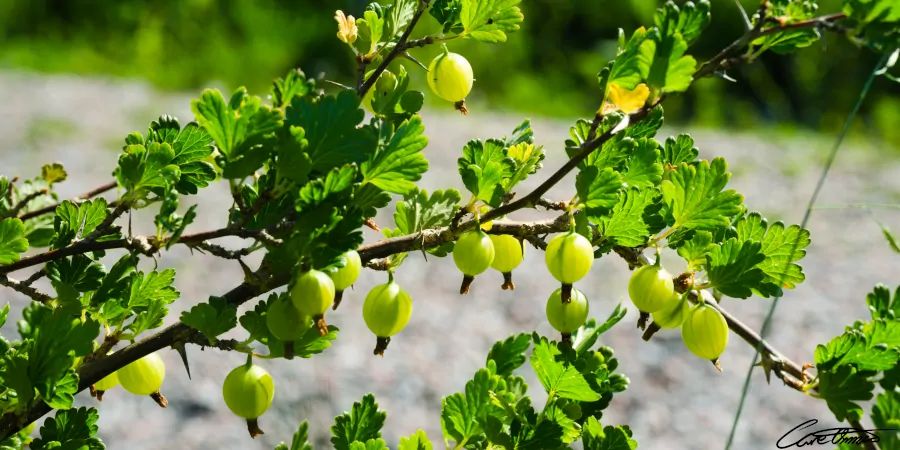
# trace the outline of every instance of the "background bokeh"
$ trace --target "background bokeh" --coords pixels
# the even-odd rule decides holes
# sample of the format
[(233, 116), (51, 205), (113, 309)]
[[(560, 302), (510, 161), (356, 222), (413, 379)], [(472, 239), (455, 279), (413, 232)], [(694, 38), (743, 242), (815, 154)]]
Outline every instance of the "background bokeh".
[[(164, 89), (197, 89), (215, 81), (230, 89), (244, 84), (257, 92), (268, 87), (273, 78), (296, 66), (315, 76), (325, 72), (330, 80), (352, 80), (353, 62), (342, 43), (335, 39), (334, 9), (360, 16), (368, 0), (60, 0), (0, 1), (0, 66), (25, 67), (46, 71), (112, 75), (142, 78)], [(502, 46), (482, 45), (472, 42), (451, 42), (452, 50), (464, 53), (474, 65), (478, 86), (473, 99), (492, 108), (562, 117), (582, 115), (596, 107), (598, 92), (595, 73), (614, 55), (618, 27), (627, 30), (651, 22), (658, 0), (528, 0), (522, 5), (526, 18), (521, 31)], [(670, 117), (712, 126), (743, 126), (762, 123), (777, 126), (787, 121), (815, 129), (833, 129), (839, 126), (877, 56), (861, 50), (840, 36), (827, 36), (825, 40), (791, 57), (768, 55), (760, 63), (733, 73), (737, 84), (708, 79), (696, 84), (688, 93), (666, 101)], [(887, 80), (878, 80), (856, 131), (877, 136), (900, 146), (900, 86)], [(701, 61), (742, 32), (742, 20), (733, 0), (712, 0), (714, 20), (692, 51)], [(822, 13), (838, 11), (841, 0), (819, 0)], [(432, 48), (411, 51), (425, 62), (439, 50)], [(438, 31), (434, 21), (424, 20), (422, 31)], [(758, 0), (741, 0), (747, 10), (753, 11)]]
[[(62, 196), (73, 196), (109, 180), (125, 135), (166, 112), (190, 120), (189, 101), (204, 87), (232, 88), (243, 84), (262, 94), (272, 79), (294, 65), (336, 81), (351, 80), (351, 58), (335, 37), (334, 9), (360, 15), (364, 1), (189, 0), (167, 1), (13, 0), (0, 3), (0, 174), (31, 177), (48, 161), (62, 161), (71, 175), (60, 187)], [(373, 339), (360, 318), (361, 299), (371, 286), (383, 282), (384, 274), (367, 271), (331, 320), (343, 330), (333, 347), (313, 360), (263, 361), (275, 376), (277, 393), (273, 409), (261, 419), (266, 434), (251, 442), (241, 422), (227, 411), (218, 392), (227, 370), (243, 361), (240, 355), (189, 347), (194, 380), (188, 380), (174, 351), (162, 352), (170, 368), (164, 390), (172, 402), (168, 411), (119, 390), (109, 393), (102, 404), (82, 394), (77, 403), (100, 407), (102, 437), (111, 449), (262, 449), (289, 438), (299, 420), (309, 419), (317, 448), (329, 448), (327, 437), (332, 418), (370, 391), (388, 413), (384, 436), (391, 444), (420, 427), (440, 441), (439, 399), (458, 390), (482, 363), (491, 343), (515, 332), (535, 330), (549, 334), (542, 307), (553, 283), (542, 264), (540, 253), (529, 248), (514, 292), (500, 291), (497, 273), (480, 277), (469, 297), (456, 295), (459, 276), (451, 260), (412, 255), (397, 276), (417, 302), (410, 326), (393, 341), (384, 359), (371, 357)], [(710, 78), (666, 102), (667, 124), (659, 138), (684, 132), (695, 135), (703, 157), (726, 156), (734, 173), (732, 185), (746, 196), (746, 204), (772, 219), (798, 223), (836, 129), (849, 109), (876, 57), (835, 37), (790, 57), (774, 57), (735, 72), (736, 84)], [(430, 143), (425, 153), (432, 166), (422, 185), (426, 189), (462, 187), (454, 162), (466, 140), (507, 135), (524, 117), (532, 117), (538, 143), (546, 146), (548, 171), (565, 161), (562, 144), (575, 117), (591, 115), (599, 100), (594, 74), (613, 53), (617, 29), (650, 22), (655, 0), (526, 0), (524, 29), (501, 46), (452, 42), (452, 49), (470, 57), (478, 78), (470, 117), (463, 117), (435, 100), (423, 114)], [(900, 102), (896, 85), (878, 80), (827, 184), (810, 223), (813, 242), (804, 263), (808, 281), (783, 299), (770, 341), (796, 362), (810, 361), (814, 345), (840, 333), (845, 325), (868, 314), (862, 299), (876, 281), (897, 285), (900, 257), (887, 247), (875, 220), (900, 231), (900, 159)], [(632, 386), (612, 402), (603, 422), (631, 424), (642, 448), (723, 448), (752, 349), (733, 338), (719, 374), (685, 350), (677, 333), (660, 333), (649, 343), (641, 342), (633, 311), (602, 340), (613, 347)], [(734, 448), (769, 449), (784, 432), (810, 417), (835, 426), (825, 405), (756, 375)], [(146, 265), (175, 268), (182, 298), (172, 306), (176, 312), (230, 288), (242, 278), (237, 265), (176, 247)], [(592, 315), (603, 319), (626, 295), (627, 270), (622, 260), (607, 255), (579, 287), (591, 298)], [(740, 20), (732, 0), (713, 1), (713, 25), (694, 51), (702, 60), (740, 32)], [(181, 203), (199, 205), (194, 231), (222, 227), (230, 200), (226, 184), (219, 183)], [(728, 299), (725, 307), (758, 329), (769, 301)], [(11, 301), (15, 311), (1, 333), (10, 337), (24, 298), (2, 289), (0, 303)], [(151, 232), (149, 215), (141, 211), (133, 217), (134, 233)], [(574, 181), (567, 178), (547, 197), (570, 198)], [(822, 12), (834, 11), (835, 0), (822, 0)], [(415, 54), (426, 61), (435, 50), (424, 49)], [(522, 371), (533, 387), (538, 385), (527, 368)], [(543, 177), (537, 175), (522, 188), (534, 187)], [(387, 210), (378, 223), (392, 223)], [(367, 242), (380, 237), (367, 231)]]

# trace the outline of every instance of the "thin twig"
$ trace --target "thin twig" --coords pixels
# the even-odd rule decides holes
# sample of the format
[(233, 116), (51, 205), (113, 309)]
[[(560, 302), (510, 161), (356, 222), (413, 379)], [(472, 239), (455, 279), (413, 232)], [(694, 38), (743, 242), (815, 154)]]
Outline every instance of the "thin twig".
[[(111, 182), (100, 186), (76, 197), (71, 201), (78, 202), (89, 199), (113, 189), (117, 186), (117, 182)], [(30, 219), (52, 212), (59, 206), (59, 202), (39, 209), (22, 214), (19, 218), (24, 221)]]
[(10, 278), (4, 275), (0, 275), (0, 284), (11, 288), (33, 299), (34, 300), (45, 304), (52, 301), (52, 297), (39, 291), (27, 284)]
[(420, 0), (417, 9), (405, 30), (393, 48), (372, 73), (359, 87), (357, 91), (359, 98), (364, 97), (368, 91), (372, 88), (379, 77), (387, 68), (391, 62), (409, 48), (409, 39), (417, 23), (428, 8), (430, 0)]
[(48, 189), (42, 189), (32, 192), (21, 199), (1, 218), (15, 217), (18, 216), (19, 212), (22, 210), (33, 200), (49, 193)]
[(846, 14), (842, 13), (834, 13), (797, 22), (777, 25), (766, 29), (762, 29), (763, 20), (758, 20), (757, 26), (748, 31), (712, 58), (701, 65), (699, 69), (694, 73), (693, 78), (695, 80), (708, 76), (724, 68), (723, 63), (730, 60), (735, 57), (749, 44), (757, 38), (788, 30), (810, 28), (831, 28), (833, 24), (846, 18)]

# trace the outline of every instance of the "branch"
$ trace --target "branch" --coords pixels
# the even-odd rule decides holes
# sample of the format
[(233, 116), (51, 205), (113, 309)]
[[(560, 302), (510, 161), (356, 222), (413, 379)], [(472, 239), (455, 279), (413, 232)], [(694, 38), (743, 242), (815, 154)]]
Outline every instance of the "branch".
[[(197, 339), (197, 331), (179, 321), (146, 338), (99, 359), (86, 362), (78, 368), (79, 382), (78, 393), (88, 388), (92, 385), (122, 367), (146, 355), (178, 343), (207, 341)], [(263, 280), (262, 284), (245, 281), (222, 296), (228, 303), (237, 306), (269, 291), (286, 285), (289, 281), (287, 276), (276, 277), (258, 270), (251, 279)], [(422, 246), (421, 236), (426, 233), (417, 233), (411, 235), (379, 241), (359, 248), (361, 260), (365, 264), (381, 255), (388, 255), (400, 252), (416, 250)], [(568, 229), (568, 219), (557, 219), (535, 222), (495, 222), (489, 233), (500, 233), (521, 236), (527, 233), (543, 234)], [(41, 402), (33, 406), (21, 415), (8, 414), (0, 418), (0, 442), (26, 425), (37, 420), (52, 409), (45, 403)], [(441, 232), (429, 232), (429, 242), (434, 246), (455, 239), (455, 233), (444, 227)], [(211, 232), (205, 235), (215, 234)]]
[[(71, 200), (75, 203), (89, 199), (113, 189), (117, 186), (117, 182), (110, 182), (89, 191)], [(22, 214), (19, 218), (24, 221), (48, 213), (53, 212), (59, 206), (59, 202), (39, 209)]]
[(387, 68), (392, 61), (397, 57), (401, 55), (410, 47), (428, 45), (421, 40), (413, 41), (413, 44), (409, 43), (409, 39), (417, 23), (428, 8), (430, 0), (420, 0), (417, 9), (410, 22), (393, 48), (372, 73), (363, 83), (359, 85), (357, 91), (360, 98), (364, 97), (368, 91), (372, 88), (379, 77)]
[(758, 19), (757, 26), (745, 33), (709, 60), (703, 63), (693, 76), (695, 80), (711, 75), (719, 70), (726, 68), (727, 62), (738, 56), (742, 50), (757, 38), (783, 31), (808, 28), (833, 28), (835, 23), (847, 18), (845, 13), (834, 13), (796, 22), (777, 25), (766, 29), (762, 29), (763, 19)]
[[(70, 256), (104, 250), (127, 248), (137, 251), (143, 254), (152, 254), (171, 243), (166, 240), (158, 240), (153, 236), (135, 236), (130, 238), (124, 238), (100, 241), (86, 238), (59, 249), (55, 249), (23, 258), (16, 262), (0, 267), (0, 275), (7, 274), (25, 268), (61, 259)], [(230, 227), (225, 227), (220, 229), (192, 234), (182, 235), (176, 243), (191, 246), (205, 241), (222, 237), (231, 236), (246, 238), (255, 238), (265, 241), (272, 238), (261, 231)]]
[(42, 189), (32, 192), (21, 199), (5, 214), (1, 218), (17, 217), (19, 212), (26, 207), (28, 203), (37, 198), (44, 195), (48, 194), (50, 192), (46, 189)]
[(22, 282), (9, 278), (4, 275), (0, 275), (0, 284), (11, 288), (33, 299), (34, 300), (45, 304), (51, 301), (53, 299), (50, 295), (45, 294), (30, 286), (30, 283), (26, 282)]
[[(759, 350), (764, 359), (768, 358), (772, 372), (787, 385), (801, 391), (806, 380), (803, 367), (785, 356), (763, 339), (757, 332), (721, 307), (707, 290), (701, 291), (702, 299), (706, 304), (715, 308), (722, 314), (731, 330), (749, 344)], [(648, 265), (654, 263), (637, 249), (618, 247), (614, 250), (627, 262), (632, 270), (644, 265)]]

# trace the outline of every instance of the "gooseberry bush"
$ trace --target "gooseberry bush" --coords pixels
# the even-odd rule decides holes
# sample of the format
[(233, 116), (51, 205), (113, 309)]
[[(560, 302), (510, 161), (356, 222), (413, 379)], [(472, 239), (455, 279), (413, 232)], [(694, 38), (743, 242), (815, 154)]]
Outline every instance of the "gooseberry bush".
[[(409, 252), (422, 251), (434, 257), (451, 256), (462, 274), (462, 295), (471, 283), (496, 283), (486, 272), (502, 273), (501, 289), (514, 289), (513, 272), (536, 252), (544, 251), (544, 265), (559, 285), (547, 286), (546, 317), (560, 335), (519, 334), (497, 342), (463, 391), (443, 398), (440, 417), (444, 444), (456, 448), (557, 449), (581, 443), (584, 449), (631, 449), (637, 446), (629, 426), (601, 423), (603, 411), (628, 384), (610, 347), (600, 344), (601, 336), (625, 316), (626, 307), (602, 304), (601, 293), (577, 289), (599, 258), (621, 259), (634, 271), (627, 289), (646, 339), (661, 330), (678, 330), (699, 364), (718, 364), (735, 337), (759, 349), (766, 379), (773, 375), (795, 390), (824, 399), (837, 418), (861, 429), (862, 403), (879, 392), (870, 416), (875, 428), (896, 428), (900, 406), (900, 294), (879, 285), (867, 299), (873, 320), (852, 324), (843, 335), (814, 349), (814, 364), (801, 365), (788, 359), (727, 311), (726, 302), (778, 298), (805, 280), (800, 264), (811, 238), (803, 227), (767, 221), (727, 185), (731, 174), (724, 158), (702, 159), (689, 134), (658, 139), (665, 99), (688, 89), (697, 78), (721, 77), (768, 52), (790, 53), (834, 32), (885, 56), (879, 73), (886, 74), (898, 57), (900, 7), (893, 0), (845, 0), (841, 10), (822, 15), (810, 0), (766, 0), (749, 17), (746, 33), (701, 64), (689, 50), (712, 18), (709, 1), (666, 3), (656, 11), (652, 25), (619, 33), (617, 55), (599, 70), (598, 110), (572, 124), (565, 164), (548, 172), (528, 120), (504, 137), (468, 141), (457, 161), (463, 193), (451, 187), (426, 193), (416, 185), (430, 168), (423, 152), (428, 143), (420, 113), (427, 94), (466, 114), (477, 115), (465, 102), (479, 69), (450, 49), (462, 39), (500, 46), (524, 21), (518, 0), (398, 0), (370, 4), (358, 18), (338, 10), (338, 35), (357, 64), (357, 80), (312, 79), (297, 69), (276, 80), (265, 98), (241, 88), (228, 95), (207, 89), (191, 104), (195, 120), (185, 124), (167, 115), (126, 136), (111, 182), (72, 200), (59, 200), (54, 188), (69, 176), (60, 164), (47, 164), (35, 178), (0, 177), (0, 284), (32, 299), (22, 310), (17, 340), (0, 339), (0, 407), (3, 448), (105, 448), (97, 434), (98, 407), (73, 408), (73, 397), (87, 389), (99, 400), (119, 385), (134, 395), (148, 395), (165, 407), (165, 367), (158, 352), (177, 350), (188, 369), (190, 345), (246, 353), (246, 363), (221, 376), (225, 405), (247, 423), (250, 437), (261, 433), (280, 384), (265, 370), (266, 358), (313, 358), (339, 337), (339, 325), (325, 319), (364, 268), (386, 272), (386, 282), (373, 288), (364, 299), (341, 307), (359, 309), (373, 335), (374, 353), (390, 355), (389, 340), (402, 339), (404, 326), (416, 319), (414, 298), (394, 278)], [(184, 246), (239, 263), (246, 274), (239, 284), (170, 318), (169, 306), (180, 298), (173, 269), (138, 265), (173, 246)], [(337, 449), (388, 449), (380, 434), (386, 415), (368, 394), (335, 420), (331, 441)], [(213, 183), (227, 183), (233, 198), (223, 229), (196, 231), (191, 226), (200, 192)], [(154, 212), (155, 235), (132, 235), (124, 219), (139, 208)], [(533, 404), (520, 369), (527, 361), (549, 398), (543, 408)], [(430, 449), (434, 438), (420, 430), (400, 440), (398, 449)], [(562, 201), (544, 196), (572, 172), (576, 196)], [(310, 449), (306, 422), (282, 449)], [(439, 55), (427, 65), (415, 58), (419, 47), (442, 46)], [(897, 436), (888, 432), (863, 446), (896, 448)], [(523, 209), (539, 210), (547, 218), (523, 223), (512, 216)], [(373, 219), (385, 207), (393, 210), (394, 227), (379, 227)], [(221, 237), (242, 237), (247, 246), (231, 250), (213, 242)], [(437, 34), (417, 35), (415, 26), (428, 19), (441, 25)], [(363, 243), (363, 226), (382, 231), (384, 239)], [(518, 189), (528, 176), (543, 179), (532, 191)], [(29, 425), (54, 410), (34, 438)], [(248, 266), (243, 259), (254, 252), (263, 255), (257, 268)], [(423, 70), (427, 85), (417, 86), (409, 72)], [(244, 339), (219, 338), (238, 327)], [(239, 315), (238, 306), (259, 299), (255, 305)], [(45, 277), (53, 292), (35, 287)], [(11, 310), (8, 304), (0, 313), (1, 324)], [(600, 322), (589, 315), (606, 311)]]

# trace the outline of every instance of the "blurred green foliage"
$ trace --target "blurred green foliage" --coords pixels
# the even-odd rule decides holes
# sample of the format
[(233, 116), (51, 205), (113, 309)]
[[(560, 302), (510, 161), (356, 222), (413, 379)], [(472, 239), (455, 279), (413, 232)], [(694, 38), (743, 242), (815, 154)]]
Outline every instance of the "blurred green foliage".
[[(335, 36), (334, 10), (340, 9), (359, 17), (367, 2), (362, 0), (0, 0), (0, 66), (48, 71), (142, 77), (162, 88), (195, 89), (213, 82), (230, 88), (243, 84), (258, 92), (266, 88), (272, 79), (297, 65), (313, 76), (327, 72), (329, 80), (352, 83), (354, 67), (350, 53)], [(651, 22), (657, 0), (524, 0), (525, 21), (522, 29), (503, 46), (472, 45), (468, 42), (450, 42), (451, 50), (465, 54), (474, 65), (477, 81), (471, 104), (532, 114), (559, 116), (590, 115), (599, 102), (596, 72), (614, 55), (618, 27), (628, 30)], [(878, 56), (857, 48), (839, 36), (828, 36), (822, 43), (788, 57), (773, 56), (729, 74), (738, 80), (704, 79), (686, 94), (667, 101), (667, 117), (693, 121), (712, 126), (742, 126), (763, 121), (774, 123), (797, 122), (811, 128), (833, 130), (841, 123)], [(866, 104), (858, 128), (900, 148), (900, 85), (880, 78)], [(713, 0), (713, 22), (692, 51), (701, 59), (708, 58), (743, 31), (742, 18), (733, 0)], [(840, 10), (840, 0), (819, 0), (821, 14)], [(438, 48), (414, 49), (413, 54), (427, 64)], [(439, 32), (434, 20), (423, 20), (420, 32)], [(759, 0), (742, 0), (745, 8), (752, 13)], [(424, 86), (422, 72), (410, 69)]]

